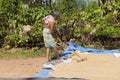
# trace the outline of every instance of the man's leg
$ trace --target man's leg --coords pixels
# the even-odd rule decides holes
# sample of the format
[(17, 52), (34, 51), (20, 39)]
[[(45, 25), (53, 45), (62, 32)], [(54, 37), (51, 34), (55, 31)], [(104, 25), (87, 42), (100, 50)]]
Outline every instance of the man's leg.
[(56, 47), (53, 48), (55, 54), (57, 58), (57, 59), (61, 59), (60, 58), (58, 51)]
[(47, 62), (51, 61), (50, 52), (50, 48), (47, 48), (46, 51), (46, 56)]

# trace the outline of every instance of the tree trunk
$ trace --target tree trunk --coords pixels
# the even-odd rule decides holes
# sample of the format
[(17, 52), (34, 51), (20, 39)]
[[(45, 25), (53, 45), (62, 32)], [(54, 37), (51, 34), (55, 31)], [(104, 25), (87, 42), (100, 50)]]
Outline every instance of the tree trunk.
[(49, 5), (50, 9), (53, 9), (53, 4), (52, 6), (53, 2), (52, 0), (49, 0)]

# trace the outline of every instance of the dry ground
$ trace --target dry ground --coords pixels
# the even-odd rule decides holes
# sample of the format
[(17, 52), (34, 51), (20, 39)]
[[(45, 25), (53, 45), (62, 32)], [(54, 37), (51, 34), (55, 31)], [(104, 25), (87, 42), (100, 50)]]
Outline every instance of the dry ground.
[(42, 70), (43, 66), (43, 65), (45, 62), (45, 58), (43, 57), (39, 57), (41, 58), (36, 58), (22, 59), (12, 59), (10, 60), (0, 59), (0, 78), (26, 78), (34, 76), (36, 74)]
[[(84, 54), (83, 57), (84, 55), (87, 59), (87, 61), (80, 62), (78, 63), (75, 61), (68, 63), (64, 63), (59, 65), (55, 67), (55, 71), (54, 71), (49, 74), (56, 77), (73, 78), (81, 78), (91, 80), (120, 80), (120, 57), (116, 58), (111, 55), (102, 54)], [(21, 59), (14, 59), (8, 60), (0, 59), (0, 78), (30, 78), (41, 71), (45, 62), (45, 57), (41, 57), (37, 58)]]

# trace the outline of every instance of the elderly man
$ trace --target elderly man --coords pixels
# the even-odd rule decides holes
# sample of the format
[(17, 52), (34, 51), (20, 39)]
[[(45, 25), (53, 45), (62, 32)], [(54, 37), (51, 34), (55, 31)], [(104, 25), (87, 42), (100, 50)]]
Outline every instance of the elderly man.
[(51, 47), (53, 49), (55, 54), (58, 60), (59, 59), (60, 59), (57, 48), (56, 47), (56, 43), (54, 35), (55, 33), (54, 34), (53, 29), (55, 24), (55, 20), (58, 18), (59, 14), (58, 12), (55, 12), (51, 13), (51, 15), (49, 15), (42, 19), (43, 23), (43, 28), (44, 26), (43, 32), (43, 36), (46, 49), (46, 57), (48, 62), (51, 61), (50, 52)]

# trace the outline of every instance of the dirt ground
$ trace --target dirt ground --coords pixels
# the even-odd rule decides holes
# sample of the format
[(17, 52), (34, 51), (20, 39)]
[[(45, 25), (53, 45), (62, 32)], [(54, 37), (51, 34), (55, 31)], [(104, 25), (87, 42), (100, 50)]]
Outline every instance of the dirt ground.
[(0, 78), (28, 78), (33, 76), (41, 71), (43, 67), (43, 65), (45, 62), (45, 58), (43, 57), (39, 57), (41, 58), (36, 58), (22, 59), (14, 59), (8, 60), (0, 59)]
[[(111, 55), (103, 54), (85, 54), (81, 56), (83, 56), (87, 58), (87, 60), (82, 62), (79, 62), (73, 61), (69, 63), (65, 63), (55, 66), (55, 71), (51, 72), (50, 75), (53, 76), (57, 77), (72, 78), (81, 78), (89, 80), (120, 80), (120, 76), (119, 78), (120, 72), (120, 57), (116, 58)], [(45, 62), (45, 57), (40, 57), (38, 58), (21, 59), (18, 59), (6, 60), (0, 59), (0, 78), (30, 78), (35, 75), (41, 71)]]

